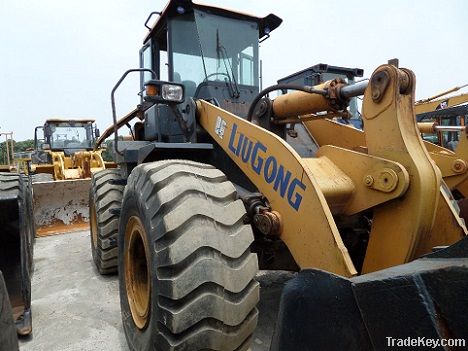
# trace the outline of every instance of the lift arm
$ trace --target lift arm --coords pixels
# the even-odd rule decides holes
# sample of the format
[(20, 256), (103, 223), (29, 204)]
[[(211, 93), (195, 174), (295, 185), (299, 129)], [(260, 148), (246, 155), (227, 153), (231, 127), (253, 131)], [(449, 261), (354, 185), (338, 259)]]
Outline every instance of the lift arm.
[(418, 114), (433, 111), (458, 105), (464, 103), (468, 102), (468, 93), (465, 93), (453, 96), (447, 97), (443, 97), (443, 96), (457, 91), (463, 88), (468, 86), (468, 83), (448, 90), (426, 99), (420, 100), (415, 103), (415, 113)]
[[(354, 275), (356, 271), (340, 236), (332, 215), (336, 213), (350, 214), (368, 208), (374, 208), (374, 217), (370, 242), (366, 255), (364, 271), (373, 271), (412, 260), (415, 255), (428, 248), (439, 203), (444, 196), (439, 191), (442, 184), (439, 171), (433, 164), (419, 137), (412, 108), (414, 80), (413, 72), (400, 70), (390, 65), (383, 65), (373, 75), (375, 83), (367, 87), (364, 104), (368, 126), (367, 155), (344, 148), (321, 148), (316, 159), (301, 158), (284, 140), (266, 130), (201, 100), (197, 101), (197, 112), (200, 124), (238, 165), (269, 201), (273, 210), (278, 212), (282, 223), (281, 239), (285, 242), (300, 267), (316, 267), (347, 276)], [(465, 227), (457, 221), (443, 224), (447, 232), (458, 239), (465, 234)], [(377, 82), (384, 79), (383, 84)], [(382, 130), (386, 131), (382, 138)]]
[(273, 209), (280, 214), (283, 228), (281, 237), (288, 247), (300, 267), (317, 267), (346, 276), (352, 276), (357, 274), (348, 252), (341, 238), (325, 198), (317, 182), (300, 157), (287, 143), (274, 134), (215, 106), (205, 101), (197, 100), (197, 112), (200, 124), (224, 150), (268, 199)]

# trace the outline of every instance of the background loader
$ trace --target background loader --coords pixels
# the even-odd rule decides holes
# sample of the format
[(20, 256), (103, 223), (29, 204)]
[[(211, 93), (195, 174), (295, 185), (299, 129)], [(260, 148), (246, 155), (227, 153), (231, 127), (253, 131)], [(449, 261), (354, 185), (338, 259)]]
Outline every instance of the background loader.
[(34, 216), (37, 227), (38, 236), (79, 230), (88, 227), (88, 211), (87, 196), (90, 183), (91, 174), (97, 171), (112, 167), (113, 163), (105, 162), (102, 157), (102, 149), (93, 150), (96, 138), (100, 136), (98, 130), (92, 119), (47, 119), (43, 126), (35, 127), (34, 150), (31, 155), (31, 170), (34, 192)]
[[(12, 167), (7, 167), (5, 173), (0, 173), (0, 226), (2, 230), (0, 237), (0, 277), (1, 327), (0, 335), (8, 351), (17, 348), (16, 338), (11, 338), (11, 325), (7, 323), (9, 317), (14, 320), (18, 335), (29, 335), (32, 331), (31, 302), (31, 278), (33, 270), (33, 244), (36, 235), (45, 235), (76, 230), (88, 225), (88, 210), (87, 197), (91, 174), (110, 165), (103, 161), (100, 150), (93, 151), (95, 140), (99, 133), (93, 124), (93, 120), (65, 120), (50, 119), (41, 127), (37, 127), (35, 133), (35, 150), (17, 155), (16, 163), (21, 162), (21, 166), (15, 166), (20, 173), (11, 173)], [(39, 139), (38, 129), (43, 129), (43, 138)], [(11, 310), (5, 308), (11, 303)]]
[[(440, 171), (421, 139), (413, 109), (416, 78), (410, 70), (398, 68), (395, 62), (377, 67), (368, 82), (349, 84), (337, 78), (313, 86), (281, 83), (259, 92), (258, 43), (282, 23), (274, 14), (263, 18), (180, 0), (173, 0), (166, 6), (145, 39), (140, 55), (141, 68), (127, 71), (112, 90), (114, 123), (99, 139), (97, 145), (114, 133), (114, 152), (119, 168), (93, 173), (90, 192), (91, 250), (97, 269), (104, 274), (119, 271), (122, 322), (130, 350), (248, 350), (258, 318), (259, 285), (254, 278), (258, 268), (302, 271), (284, 289), (272, 350), (350, 350), (385, 349), (387, 337), (467, 338), (465, 318), (468, 308), (464, 298), (468, 280), (466, 229)], [(338, 142), (320, 143), (314, 156), (302, 156), (287, 140), (289, 125), (302, 124), (308, 132), (308, 123), (333, 116), (346, 116), (350, 98), (363, 94), (363, 131), (358, 142), (337, 135)], [(113, 94), (126, 76), (135, 71), (141, 74), (141, 104), (117, 121)], [(135, 119), (131, 141), (120, 141), (117, 130)], [(164, 54), (168, 53), (168, 76), (163, 80)], [(278, 89), (287, 93), (270, 100), (267, 94)]]

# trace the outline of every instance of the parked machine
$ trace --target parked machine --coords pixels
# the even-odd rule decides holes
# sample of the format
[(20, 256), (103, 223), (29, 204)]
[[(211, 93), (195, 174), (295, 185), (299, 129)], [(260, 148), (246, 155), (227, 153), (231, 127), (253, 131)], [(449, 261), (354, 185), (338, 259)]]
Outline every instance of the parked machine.
[[(33, 269), (33, 245), (36, 234), (40, 236), (66, 232), (79, 228), (88, 228), (88, 208), (87, 197), (91, 174), (108, 166), (102, 159), (100, 150), (93, 151), (95, 140), (99, 133), (93, 124), (93, 120), (65, 120), (50, 119), (42, 126), (35, 129), (35, 150), (16, 154), (16, 169), (22, 173), (12, 173), (12, 167), (5, 168), (6, 172), (0, 173), (0, 226), (2, 230), (0, 237), (0, 271), (3, 275), (6, 291), (0, 286), (0, 306), (6, 306), (8, 301), (11, 305), (11, 315), (19, 335), (29, 335), (32, 331), (31, 302), (31, 277)], [(2, 324), (0, 338), (7, 349), (12, 351), (17, 345), (15, 336), (11, 342), (10, 324), (6, 324), (9, 311), (3, 307), (0, 313)], [(44, 130), (42, 141), (38, 136), (38, 129)]]
[(421, 100), (416, 102), (415, 107), (416, 117), (418, 122), (426, 123), (431, 122), (441, 127), (439, 129), (427, 130), (423, 135), (424, 139), (454, 151), (458, 145), (460, 128), (464, 128), (468, 114), (468, 93), (447, 97), (444, 95), (458, 91), (468, 85), (453, 88), (426, 99)]
[(468, 102), (468, 93), (463, 93), (456, 95), (449, 95), (462, 89), (468, 87), (468, 83), (463, 85), (454, 87), (450, 89), (446, 90), (428, 98), (422, 99), (415, 102), (415, 112), (417, 115), (429, 112), (448, 108), (459, 105), (464, 104)]
[(91, 174), (115, 165), (103, 161), (101, 149), (93, 150), (99, 131), (92, 119), (47, 119), (43, 126), (36, 127), (34, 140), (35, 144), (34, 151), (31, 156), (31, 162), (32, 180), (34, 184), (34, 216), (38, 229), (39, 236), (75, 230), (88, 227), (88, 211), (87, 196), (90, 183)]
[[(133, 111), (117, 121), (113, 99), (114, 123), (99, 139), (96, 147), (114, 133), (115, 160), (120, 168), (93, 173), (90, 192), (91, 248), (95, 264), (102, 274), (119, 271), (122, 321), (130, 350), (248, 350), (258, 317), (259, 286), (255, 279), (258, 268), (302, 271), (288, 285), (283, 294), (272, 350), (359, 350), (384, 349), (387, 336), (402, 337), (467, 338), (465, 316), (468, 311), (463, 292), (468, 288), (467, 230), (440, 172), (422, 142), (413, 111), (416, 78), (411, 71), (390, 63), (377, 67), (368, 82), (349, 84), (337, 78), (314, 86), (279, 84), (258, 92), (258, 44), (282, 23), (275, 14), (262, 18), (181, 0), (170, 0), (145, 39), (140, 55), (141, 69), (128, 70), (113, 89), (112, 96), (126, 75), (136, 70), (141, 73), (141, 104)], [(290, 124), (303, 124), (308, 132), (313, 122), (332, 116), (348, 117), (349, 98), (363, 95), (364, 132), (344, 125), (340, 126), (358, 131), (359, 143), (343, 134), (329, 135), (331, 143), (320, 143), (314, 156), (301, 156), (286, 140)], [(131, 141), (119, 141), (118, 130), (134, 120)], [(266, 95), (275, 90), (289, 91), (272, 100)], [(162, 79), (163, 58), (167, 56), (168, 78)]]
[[(101, 150), (93, 151), (95, 142), (95, 138), (99, 137), (99, 132), (92, 119), (47, 119), (43, 126), (36, 127), (34, 140), (35, 144), (35, 151), (32, 157), (32, 171), (36, 174), (48, 174), (52, 175), (54, 180), (65, 180), (90, 178), (93, 172), (104, 169), (105, 165), (101, 155)], [(39, 133), (42, 130), (42, 137), (41, 139)]]

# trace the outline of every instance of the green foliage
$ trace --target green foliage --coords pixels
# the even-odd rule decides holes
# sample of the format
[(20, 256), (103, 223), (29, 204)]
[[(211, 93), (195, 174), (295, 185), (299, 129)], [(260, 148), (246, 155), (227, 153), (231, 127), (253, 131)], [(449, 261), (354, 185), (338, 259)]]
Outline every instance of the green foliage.
[(112, 144), (112, 140), (109, 139), (109, 140), (104, 141), (102, 145), (105, 148), (102, 153), (102, 158), (103, 156), (104, 161), (113, 161), (113, 156), (111, 142)]
[[(27, 151), (27, 149), (35, 148), (34, 147), (34, 140), (32, 139), (27, 139), (29, 140), (19, 141), (13, 141), (13, 148), (15, 153), (20, 152)], [(0, 143), (0, 164), (6, 164), (7, 162), (7, 149), (6, 142), (4, 141)], [(10, 158), (11, 156), (11, 150), (9, 150), (10, 154)], [(9, 140), (9, 142), (9, 147), (11, 144)]]
[[(14, 153), (22, 152), (27, 151), (34, 148), (34, 140), (32, 139), (21, 141), (13, 141), (13, 148)], [(102, 153), (103, 159), (106, 161), (113, 161), (112, 145), (111, 147), (112, 140), (109, 139), (104, 142), (103, 145), (105, 149)], [(6, 142), (0, 142), (0, 164), (7, 164), (7, 153)], [(11, 156), (11, 149), (10, 152), (10, 158)]]
[(15, 142), (15, 152), (19, 152), (26, 151), (29, 149), (33, 149), (34, 147), (34, 141), (33, 139), (29, 139), (24, 141)]

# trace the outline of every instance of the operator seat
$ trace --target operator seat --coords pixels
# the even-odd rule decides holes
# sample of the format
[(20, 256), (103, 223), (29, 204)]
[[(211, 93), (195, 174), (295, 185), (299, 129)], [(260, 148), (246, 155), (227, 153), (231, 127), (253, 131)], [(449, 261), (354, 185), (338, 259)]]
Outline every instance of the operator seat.
[(178, 72), (174, 72), (173, 75), (173, 82), (180, 83), (181, 83), (181, 77), (179, 73)]
[(185, 89), (185, 96), (188, 96), (193, 97), (195, 94), (197, 87), (196, 83), (193, 81), (189, 80), (185, 80), (181, 82), (184, 85)]
[(177, 72), (173, 72), (173, 82), (178, 83), (182, 83), (184, 86), (185, 94), (183, 95), (193, 97), (195, 94), (197, 88), (197, 84), (193, 81), (189, 80), (183, 80), (182, 82), (181, 75)]

